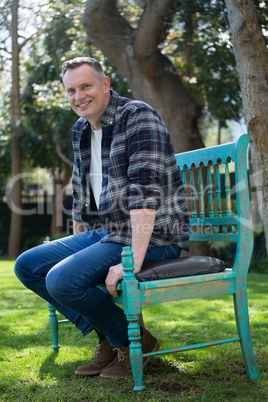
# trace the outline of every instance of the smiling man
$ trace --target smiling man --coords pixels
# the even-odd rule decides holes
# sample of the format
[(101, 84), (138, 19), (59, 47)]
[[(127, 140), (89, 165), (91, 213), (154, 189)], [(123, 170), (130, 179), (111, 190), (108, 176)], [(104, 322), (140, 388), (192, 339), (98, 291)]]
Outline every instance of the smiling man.
[(103, 70), (98, 70), (94, 69), (87, 64), (83, 64), (75, 69), (69, 69), (64, 72), (64, 82), (68, 96), (69, 103), (74, 111), (77, 115), (86, 119), (91, 123), (91, 127), (96, 130), (101, 128), (100, 123), (101, 118), (110, 100), (110, 80), (108, 76), (104, 76)]
[[(94, 328), (100, 339), (96, 348), (94, 361), (79, 367), (76, 371), (77, 375), (99, 375), (104, 378), (124, 377), (132, 374), (129, 354), (128, 325), (124, 311), (113, 303), (109, 296), (96, 286), (105, 282), (108, 292), (117, 297), (117, 282), (123, 278), (121, 255), (123, 246), (130, 245), (134, 256), (135, 274), (143, 269), (144, 263), (178, 257), (182, 249), (189, 250), (189, 223), (184, 192), (169, 133), (155, 110), (143, 102), (121, 97), (110, 87), (110, 79), (105, 75), (101, 66), (94, 58), (80, 57), (64, 62), (63, 67), (63, 80), (71, 107), (79, 117), (73, 128), (72, 139), (74, 153), (73, 186), (73, 235), (34, 248), (23, 253), (15, 263), (15, 272), (22, 283), (46, 300), (77, 326), (85, 336)], [(158, 350), (160, 344), (145, 328), (141, 328), (141, 341), (143, 354)], [(144, 358), (145, 365), (149, 358)]]

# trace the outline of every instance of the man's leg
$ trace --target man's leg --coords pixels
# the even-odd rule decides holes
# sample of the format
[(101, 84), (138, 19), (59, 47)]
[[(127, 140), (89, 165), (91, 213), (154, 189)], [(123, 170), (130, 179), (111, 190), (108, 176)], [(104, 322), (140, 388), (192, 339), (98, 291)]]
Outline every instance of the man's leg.
[[(84, 317), (93, 324), (96, 329), (106, 337), (106, 344), (102, 341), (100, 358), (89, 364), (79, 367), (76, 371), (77, 374), (84, 375), (93, 375), (102, 372), (101, 376), (108, 377), (123, 377), (126, 375), (131, 375), (131, 369), (129, 357), (128, 338), (127, 328), (128, 324), (124, 311), (112, 302), (110, 296), (99, 289), (96, 286), (104, 282), (110, 267), (121, 262), (121, 258), (122, 246), (118, 244), (99, 242), (67, 258), (54, 266), (47, 276), (47, 288), (52, 297), (61, 304), (72, 309)], [(146, 262), (177, 257), (180, 255), (180, 249), (176, 246), (168, 246), (166, 247), (157, 247), (148, 249), (146, 257)], [(150, 352), (158, 349), (159, 345), (156, 339), (144, 329), (141, 341), (144, 353)], [(112, 351), (118, 349), (119, 360), (115, 362)], [(107, 343), (107, 339), (110, 342), (111, 346)], [(149, 360), (146, 358), (144, 364)], [(102, 370), (102, 363), (104, 367)]]
[[(86, 319), (72, 310), (63, 306), (59, 303), (48, 293), (45, 282), (47, 274), (53, 267), (53, 266), (66, 258), (99, 241), (107, 232), (100, 230), (90, 232), (84, 232), (84, 233), (59, 239), (33, 248), (21, 254), (16, 261), (14, 270), (16, 275), (21, 282), (28, 288), (50, 303), (61, 313), (68, 319), (75, 324), (77, 328), (81, 330), (82, 334), (85, 335), (91, 331), (94, 327)], [(104, 339), (102, 336), (100, 339)]]
[(89, 322), (102, 334), (107, 338), (114, 347), (118, 347), (127, 343), (128, 339), (127, 329), (128, 325), (125, 314), (122, 309), (113, 303), (110, 296), (98, 288), (97, 286), (104, 283), (110, 267), (119, 264), (121, 260), (122, 245), (113, 243), (102, 243), (99, 241), (73, 254), (56, 264), (49, 272), (46, 277), (46, 288), (52, 298), (61, 305), (68, 309), (70, 309), (86, 319)]

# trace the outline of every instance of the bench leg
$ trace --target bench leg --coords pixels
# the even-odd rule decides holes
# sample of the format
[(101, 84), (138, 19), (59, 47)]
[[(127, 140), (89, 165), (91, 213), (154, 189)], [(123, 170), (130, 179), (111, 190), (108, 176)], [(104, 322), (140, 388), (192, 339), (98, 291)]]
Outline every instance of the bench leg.
[(122, 261), (124, 273), (122, 285), (123, 289), (123, 298), (124, 310), (128, 323), (128, 336), (130, 343), (130, 358), (133, 376), (135, 384), (134, 389), (136, 391), (140, 391), (144, 389), (143, 382), (143, 357), (140, 340), (141, 340), (141, 334), (139, 322), (144, 326), (141, 311), (139, 292), (138, 283), (134, 273), (134, 265), (133, 254), (130, 247), (124, 247), (122, 254)]
[(50, 303), (48, 303), (49, 317), (49, 324), (52, 340), (52, 347), (55, 353), (56, 351), (56, 354), (59, 350), (60, 346), (58, 343), (58, 320), (56, 310)]
[(257, 365), (253, 349), (250, 331), (249, 316), (248, 311), (247, 294), (245, 289), (244, 291), (241, 287), (235, 295), (234, 293), (234, 304), (236, 320), (237, 328), (240, 339), (241, 337), (240, 344), (247, 374), (251, 379), (260, 377), (259, 376)]
[(128, 335), (130, 343), (130, 357), (133, 376), (135, 385), (134, 387), (134, 391), (140, 391), (144, 389), (143, 382), (143, 357), (140, 340), (141, 340), (141, 335), (140, 326), (138, 322), (139, 316), (133, 316), (131, 317), (127, 317), (129, 322), (128, 329)]

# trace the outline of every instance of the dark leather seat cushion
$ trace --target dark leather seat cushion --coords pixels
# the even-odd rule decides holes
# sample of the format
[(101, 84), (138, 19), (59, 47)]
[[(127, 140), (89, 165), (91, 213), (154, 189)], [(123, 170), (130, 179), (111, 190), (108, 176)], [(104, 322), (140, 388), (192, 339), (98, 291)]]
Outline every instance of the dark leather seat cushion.
[(144, 268), (135, 276), (140, 281), (149, 281), (161, 279), (167, 279), (186, 276), (214, 273), (221, 272), (225, 270), (225, 265), (223, 261), (219, 259), (213, 257), (203, 256), (190, 256), (188, 257), (184, 257), (162, 261), (144, 264)]

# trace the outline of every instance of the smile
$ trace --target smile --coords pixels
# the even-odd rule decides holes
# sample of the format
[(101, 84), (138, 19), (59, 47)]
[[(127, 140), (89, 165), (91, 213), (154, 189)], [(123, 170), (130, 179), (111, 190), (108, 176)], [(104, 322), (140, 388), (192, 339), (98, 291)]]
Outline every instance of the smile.
[(76, 106), (80, 108), (86, 106), (92, 102), (92, 99), (91, 101), (81, 104), (80, 104)]

